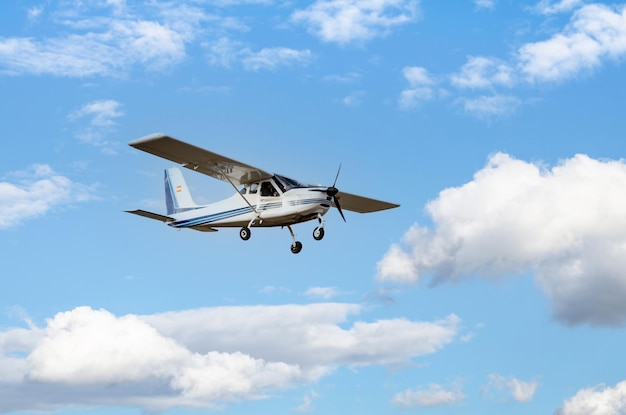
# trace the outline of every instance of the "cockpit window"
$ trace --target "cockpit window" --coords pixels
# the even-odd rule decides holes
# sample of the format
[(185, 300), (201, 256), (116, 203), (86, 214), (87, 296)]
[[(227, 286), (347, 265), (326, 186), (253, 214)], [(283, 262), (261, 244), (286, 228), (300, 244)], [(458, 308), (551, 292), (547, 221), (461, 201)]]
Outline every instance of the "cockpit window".
[(272, 184), (268, 181), (264, 182), (262, 182), (261, 187), (261, 196), (278, 196), (278, 193)]
[(292, 188), (299, 188), (306, 187), (305, 185), (293, 179), (284, 176), (276, 175), (275, 176), (275, 180), (278, 185), (281, 189), (284, 192)]
[(250, 194), (256, 194), (258, 190), (259, 184), (257, 183), (252, 183), (250, 186)]

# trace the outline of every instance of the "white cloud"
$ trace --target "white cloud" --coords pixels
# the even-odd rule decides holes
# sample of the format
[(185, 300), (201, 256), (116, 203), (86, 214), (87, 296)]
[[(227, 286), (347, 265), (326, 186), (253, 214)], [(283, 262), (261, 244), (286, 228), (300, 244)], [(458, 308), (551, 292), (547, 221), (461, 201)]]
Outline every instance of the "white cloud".
[(488, 119), (495, 116), (503, 116), (513, 114), (521, 104), (521, 102), (517, 97), (506, 95), (494, 95), (490, 96), (481, 96), (474, 98), (461, 98), (456, 101), (463, 106), (464, 111), (479, 118)]
[(507, 390), (517, 402), (526, 403), (532, 400), (539, 385), (538, 382), (534, 381), (528, 382), (522, 381), (514, 377), (506, 377), (496, 374), (489, 375), (488, 382), (484, 390), (496, 389), (494, 390)]
[(470, 88), (474, 89), (483, 88), (490, 88), (497, 85), (504, 86), (512, 86), (514, 82), (514, 76), (513, 69), (507, 64), (497, 59), (480, 56), (473, 56), (468, 58), (468, 62), (462, 66), (460, 73), (451, 75), (451, 82), (453, 86), (460, 88)]
[(296, 408), (296, 411), (300, 413), (307, 413), (314, 412), (313, 401), (315, 399), (319, 397), (319, 394), (312, 390), (308, 394), (304, 396), (303, 401), (303, 403)]
[(68, 178), (55, 173), (50, 166), (43, 164), (36, 164), (30, 166), (26, 171), (14, 172), (9, 175), (16, 178), (17, 182), (13, 183), (4, 181), (0, 183), (0, 229), (5, 229), (19, 225), (25, 221), (41, 216), (55, 208), (93, 199), (93, 189), (79, 183), (73, 182)]
[(557, 1), (547, 0), (541, 0), (534, 8), (534, 10), (541, 14), (553, 14), (567, 12), (579, 7), (583, 4), (583, 0), (561, 0)]
[(313, 55), (309, 49), (299, 50), (281, 47), (265, 48), (257, 52), (253, 51), (243, 43), (238, 41), (232, 40), (227, 37), (221, 37), (221, 38), (205, 46), (208, 52), (207, 57), (210, 64), (229, 68), (237, 63), (241, 63), (246, 70), (258, 71), (259, 70), (274, 70), (281, 66), (306, 65), (312, 61)]
[(611, 58), (616, 59), (626, 56), (626, 6), (610, 6), (599, 4), (591, 4), (582, 7), (574, 14), (570, 23), (563, 31), (544, 41), (527, 44), (520, 48), (517, 57), (522, 74), (531, 82), (542, 81), (561, 81), (575, 76), (582, 72), (592, 70), (600, 66), (603, 59)]
[[(110, 14), (94, 18), (89, 15), (91, 8), (103, 7), (102, 4), (85, 5), (72, 11), (59, 9), (56, 13), (65, 17), (59, 21), (66, 36), (52, 36), (41, 39), (31, 38), (8, 37), (0, 38), (0, 71), (15, 75), (28, 74), (73, 77), (108, 76), (122, 76), (135, 67), (139, 66), (149, 71), (162, 70), (182, 61), (185, 56), (185, 44), (192, 40), (202, 16), (200, 10), (187, 7), (167, 10), (163, 6), (153, 5), (162, 15), (154, 20), (143, 19), (127, 12), (124, 2), (109, 2), (105, 6), (110, 6)], [(33, 19), (42, 13), (32, 9)]]
[(115, 125), (114, 119), (123, 116), (123, 112), (120, 110), (121, 104), (114, 100), (100, 100), (96, 101), (93, 101), (86, 104), (78, 110), (73, 112), (69, 116), (70, 119), (77, 119), (85, 117), (90, 117), (90, 124), (94, 126), (101, 126), (103, 127)]
[[(97, 407), (115, 402), (117, 406), (141, 407), (149, 411), (160, 411), (175, 407), (212, 408), (228, 402), (266, 398), (268, 393), (314, 381), (341, 365), (355, 366), (397, 363), (438, 350), (455, 339), (460, 321), (455, 315), (435, 322), (418, 322), (399, 319), (378, 321), (371, 323), (356, 321), (347, 329), (339, 327), (348, 317), (361, 311), (359, 305), (326, 303), (306, 305), (236, 307), (219, 307), (143, 316), (132, 315), (116, 316), (106, 310), (83, 307), (60, 313), (47, 321), (45, 327), (15, 328), (0, 331), (0, 412), (50, 410), (72, 407)], [(316, 394), (311, 393), (299, 409), (308, 410)], [(276, 338), (281, 338), (281, 347), (276, 347)]]
[(565, 401), (562, 407), (556, 411), (556, 415), (621, 415), (626, 413), (626, 381), (622, 381), (612, 388), (601, 385), (591, 388), (586, 388), (579, 391), (571, 398)]
[(623, 213), (626, 209), (626, 165), (624, 161), (596, 160), (584, 155), (578, 155), (550, 169), (537, 164), (517, 160), (506, 154), (499, 153), (490, 157), (487, 166), (477, 172), (472, 181), (462, 186), (443, 190), (436, 199), (427, 204), (426, 209), (434, 224), (433, 229), (415, 225), (406, 233), (402, 244), (394, 244), (378, 265), (378, 278), (383, 281), (415, 283), (424, 275), (431, 275), (434, 283), (463, 278), (470, 275), (478, 275), (488, 278), (503, 277), (529, 271), (534, 271), (537, 283), (551, 299), (555, 317), (565, 323), (610, 325), (621, 324), (626, 321), (626, 272), (626, 217)]
[(446, 390), (441, 385), (435, 384), (430, 384), (428, 388), (424, 388), (413, 390), (409, 389), (397, 394), (392, 398), (391, 403), (396, 406), (403, 408), (432, 407), (454, 405), (460, 404), (466, 397), (458, 390)]
[(495, 0), (474, 0), (474, 3), (478, 9), (494, 9), (495, 7)]
[(105, 138), (113, 131), (116, 124), (115, 119), (123, 116), (120, 103), (114, 100), (99, 100), (87, 103), (84, 106), (68, 115), (69, 119), (75, 122), (86, 122), (75, 135), (81, 141), (95, 146), (110, 154), (115, 154), (115, 149), (120, 143), (110, 141)]
[(280, 66), (305, 65), (309, 63), (312, 58), (312, 54), (310, 50), (298, 50), (281, 47), (275, 47), (273, 48), (265, 48), (257, 52), (253, 52), (247, 51), (242, 60), (243, 65), (245, 69), (256, 71), (263, 69), (273, 70)]
[(373, 38), (387, 35), (393, 27), (409, 23), (415, 21), (418, 16), (418, 0), (382, 0), (378, 1), (362, 0), (318, 0), (306, 9), (297, 11), (292, 14), (292, 20), (298, 23), (302, 23), (307, 26), (309, 31), (319, 37), (322, 41), (343, 44), (366, 41)]
[(338, 295), (337, 287), (309, 287), (305, 293), (306, 296), (325, 299), (330, 299)]
[(402, 72), (404, 77), (409, 83), (409, 87), (401, 92), (398, 103), (399, 107), (403, 109), (409, 109), (418, 105), (419, 103), (430, 100), (434, 97), (434, 92), (433, 88), (435, 82), (426, 69), (422, 67), (404, 67)]
[(44, 6), (33, 6), (27, 10), (27, 16), (29, 20), (36, 20), (40, 17), (44, 10)]

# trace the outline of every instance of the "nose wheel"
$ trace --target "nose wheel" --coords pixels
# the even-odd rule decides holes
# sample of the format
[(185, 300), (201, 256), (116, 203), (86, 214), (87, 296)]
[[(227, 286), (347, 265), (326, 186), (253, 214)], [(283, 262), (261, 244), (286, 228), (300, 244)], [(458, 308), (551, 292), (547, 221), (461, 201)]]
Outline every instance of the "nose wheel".
[(318, 241), (322, 240), (325, 234), (324, 228), (322, 227), (316, 227), (313, 232), (313, 238)]

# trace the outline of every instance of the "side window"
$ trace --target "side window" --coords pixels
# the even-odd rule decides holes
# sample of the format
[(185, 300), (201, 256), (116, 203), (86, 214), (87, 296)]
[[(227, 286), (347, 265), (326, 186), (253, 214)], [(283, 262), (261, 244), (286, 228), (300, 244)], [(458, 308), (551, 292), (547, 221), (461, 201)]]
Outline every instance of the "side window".
[(256, 194), (258, 191), (259, 184), (258, 183), (254, 183), (250, 185), (250, 194)]
[(267, 182), (262, 182), (261, 187), (261, 196), (278, 196), (278, 193), (274, 187), (271, 183), (266, 181)]

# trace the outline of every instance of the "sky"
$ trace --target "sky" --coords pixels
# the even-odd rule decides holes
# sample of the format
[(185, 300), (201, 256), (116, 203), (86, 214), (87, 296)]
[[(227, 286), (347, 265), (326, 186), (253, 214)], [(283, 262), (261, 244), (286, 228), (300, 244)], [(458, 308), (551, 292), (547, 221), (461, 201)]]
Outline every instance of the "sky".
[[(354, 413), (618, 415), (626, 413), (626, 163), (624, 159), (626, 120), (626, 3), (576, 0), (316, 0), (312, 1), (240, 0), (133, 1), (129, 0), (14, 1), (0, 4), (0, 117), (3, 135), (0, 160), (0, 414), (243, 414)], [(399, 204), (400, 208), (369, 214), (346, 212), (346, 223), (334, 209), (327, 214), (324, 240), (312, 240), (315, 221), (293, 226), (304, 250), (293, 256), (289, 231), (279, 228), (255, 229), (250, 241), (241, 241), (235, 228), (208, 233), (174, 229), (123, 211), (139, 208), (165, 214), (163, 171), (174, 163), (130, 148), (126, 143), (157, 131), (234, 159), (305, 182), (331, 185), (339, 165), (338, 189)], [(232, 195), (230, 185), (196, 173), (184, 171), (195, 201), (206, 204)]]

